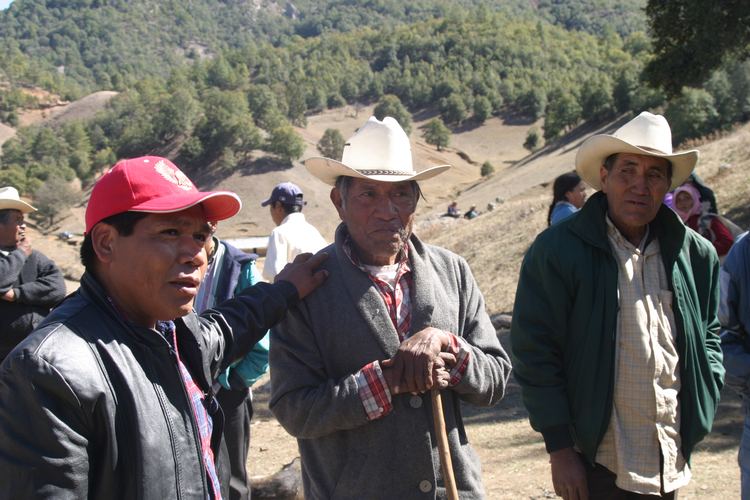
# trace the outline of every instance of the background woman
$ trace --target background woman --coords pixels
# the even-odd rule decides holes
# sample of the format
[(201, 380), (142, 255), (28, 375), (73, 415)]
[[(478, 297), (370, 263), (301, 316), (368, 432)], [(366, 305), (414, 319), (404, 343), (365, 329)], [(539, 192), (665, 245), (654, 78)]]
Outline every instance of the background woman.
[(674, 209), (686, 225), (700, 234), (713, 243), (719, 257), (725, 256), (734, 242), (733, 235), (716, 214), (708, 213), (701, 203), (699, 192), (692, 184), (686, 183), (676, 189), (673, 196)]
[(553, 199), (548, 211), (548, 225), (552, 225), (569, 216), (582, 207), (586, 199), (585, 185), (577, 173), (571, 172), (559, 176), (554, 180), (553, 187)]

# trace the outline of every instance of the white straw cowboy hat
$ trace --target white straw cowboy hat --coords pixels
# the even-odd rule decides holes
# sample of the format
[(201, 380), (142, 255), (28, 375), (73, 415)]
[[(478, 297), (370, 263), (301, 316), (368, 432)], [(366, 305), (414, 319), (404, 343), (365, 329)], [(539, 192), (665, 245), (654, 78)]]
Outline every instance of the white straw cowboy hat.
[(18, 191), (13, 187), (8, 186), (0, 188), (0, 210), (9, 209), (19, 210), (23, 213), (28, 213), (38, 210), (20, 199)]
[(671, 131), (670, 127), (666, 119), (661, 115), (657, 115), (647, 112), (643, 112), (618, 129), (612, 135), (604, 134), (595, 135), (585, 140), (577, 152), (575, 164), (577, 172), (584, 181), (597, 190), (601, 190), (600, 173), (600, 168), (608, 156), (618, 153), (631, 153), (658, 157), (667, 159), (672, 165), (672, 190), (683, 183), (694, 169), (699, 157), (698, 149), (673, 154)]
[(413, 170), (411, 146), (408, 137), (397, 121), (391, 117), (386, 117), (381, 121), (372, 116), (345, 144), (341, 161), (320, 157), (313, 157), (303, 161), (306, 168), (315, 176), (329, 185), (334, 185), (338, 176), (348, 176), (386, 182), (415, 181), (429, 179), (449, 169), (450, 165), (437, 166), (418, 172)]

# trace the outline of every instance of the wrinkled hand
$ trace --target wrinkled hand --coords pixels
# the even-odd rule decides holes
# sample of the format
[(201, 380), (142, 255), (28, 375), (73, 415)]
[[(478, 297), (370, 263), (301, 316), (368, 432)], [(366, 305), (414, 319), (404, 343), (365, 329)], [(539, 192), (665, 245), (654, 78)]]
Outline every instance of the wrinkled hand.
[(19, 241), (17, 248), (21, 249), (28, 257), (32, 252), (32, 249), (31, 242), (30, 238), (24, 234)]
[(565, 448), (550, 453), (550, 459), (552, 478), (554, 489), (556, 494), (566, 500), (588, 500), (588, 488), (585, 469), (580, 456), (571, 448)]
[[(432, 376), (432, 387), (437, 387), (442, 390), (448, 387), (450, 382), (450, 371), (456, 362), (456, 356), (448, 352), (440, 352), (433, 365)], [(393, 366), (394, 362), (393, 359), (381, 361), (381, 369), (386, 382), (392, 395), (411, 392), (416, 394), (417, 393), (406, 389), (407, 385), (403, 379), (399, 380), (395, 378), (396, 376)]]
[(441, 352), (433, 367), (433, 378), (432, 387), (436, 387), (441, 390), (447, 388), (450, 383), (450, 371), (456, 363), (456, 357), (454, 354), (447, 352)]
[(447, 359), (441, 358), (440, 353), (444, 351), (451, 354), (455, 364), (455, 355), (459, 353), (453, 351), (449, 333), (432, 327), (427, 327), (403, 341), (394, 357), (381, 362), (381, 368), (391, 368), (389, 375), (384, 374), (389, 385), (391, 392), (396, 394), (406, 392), (421, 393), (431, 389), (435, 383), (434, 370), (437, 363), (442, 363), (444, 369)]
[(6, 301), (9, 302), (14, 302), (16, 298), (14, 290), (12, 288), (5, 292), (4, 294), (0, 295), (0, 300)]
[(309, 253), (304, 253), (296, 256), (293, 262), (287, 264), (278, 274), (273, 282), (286, 281), (294, 285), (297, 290), (300, 299), (305, 297), (323, 283), (328, 276), (328, 271), (324, 270), (316, 270), (328, 256), (326, 253), (320, 253), (314, 256)]

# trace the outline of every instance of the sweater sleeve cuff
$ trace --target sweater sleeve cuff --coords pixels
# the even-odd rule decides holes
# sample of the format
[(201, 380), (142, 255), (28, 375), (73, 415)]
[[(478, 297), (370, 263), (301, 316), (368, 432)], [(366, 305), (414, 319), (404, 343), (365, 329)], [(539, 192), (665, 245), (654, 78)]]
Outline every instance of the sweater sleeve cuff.
[(296, 288), (290, 281), (281, 280), (276, 282), (272, 285), (280, 292), (285, 299), (288, 307), (292, 307), (298, 303), (300, 299)]
[(451, 340), (452, 350), (458, 353), (456, 356), (456, 362), (449, 372), (450, 376), (449, 386), (452, 387), (458, 384), (462, 379), (468, 367), (471, 357), (471, 348), (466, 340), (453, 334), (450, 334)]
[(380, 365), (378, 360), (368, 364), (355, 374), (359, 395), (366, 413), (369, 420), (380, 418), (390, 413), (393, 408), (392, 403), (391, 394), (382, 372)]
[(574, 443), (569, 430), (568, 425), (562, 425), (542, 430), (541, 433), (544, 439), (546, 451), (549, 453), (565, 448), (573, 447)]

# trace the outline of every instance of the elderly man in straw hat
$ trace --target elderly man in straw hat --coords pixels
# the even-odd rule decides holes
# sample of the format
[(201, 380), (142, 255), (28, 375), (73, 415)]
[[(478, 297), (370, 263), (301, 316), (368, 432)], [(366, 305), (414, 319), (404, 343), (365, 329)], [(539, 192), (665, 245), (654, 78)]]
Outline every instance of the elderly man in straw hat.
[(1, 187), (0, 192), (0, 363), (10, 351), (34, 329), (57, 303), (65, 296), (65, 283), (60, 269), (48, 258), (37, 250), (33, 250), (30, 238), (26, 235), (25, 214), (35, 211), (34, 207), (20, 199), (18, 192), (14, 187)]
[(511, 366), (485, 310), (484, 300), (465, 260), (447, 251), (423, 243), (411, 231), (420, 191), (418, 181), (429, 179), (449, 169), (447, 165), (414, 172), (409, 139), (395, 119), (386, 117), (382, 122), (372, 117), (347, 141), (341, 162), (326, 158), (310, 158), (304, 163), (311, 173), (332, 187), (330, 197), (342, 221), (335, 234), (335, 242), (324, 250), (331, 255), (323, 267), (330, 273), (326, 283), (289, 312), (272, 337), (270, 357), (272, 384), (270, 407), (285, 429), (298, 439), (306, 499), (347, 498), (367, 499), (400, 498), (444, 498), (446, 494), (438, 455), (429, 394), (424, 393), (434, 386), (444, 388), (443, 403), (457, 486), (461, 499), (483, 498), (480, 467), (476, 455), (468, 443), (461, 416), (461, 401), (490, 407), (502, 398)]
[(80, 254), (85, 268), (80, 289), (70, 296), (8, 356), (0, 367), (0, 482), (3, 498), (48, 498), (227, 499), (226, 447), (222, 443), (222, 417), (211, 382), (233, 361), (244, 355), (286, 311), (292, 304), (315, 288), (326, 276), (313, 268), (326, 256), (300, 256), (279, 274), (275, 283), (249, 287), (233, 298), (197, 316), (191, 309), (207, 266), (206, 241), (210, 236), (209, 222), (227, 219), (241, 210), (240, 198), (228, 191), (202, 192), (169, 160), (152, 156), (122, 160), (101, 177), (93, 188), (86, 210), (86, 232)]
[(576, 156), (576, 169), (584, 181), (598, 190), (575, 215), (541, 233), (526, 254), (520, 274), (511, 332), (514, 365), (532, 427), (542, 434), (549, 454), (555, 492), (566, 499), (673, 498), (676, 490), (690, 482), (689, 458), (697, 443), (710, 431), (723, 381), (722, 357), (718, 337), (719, 323), (717, 317), (719, 268), (717, 254), (709, 242), (683, 225), (675, 213), (661, 203), (667, 191), (681, 184), (693, 170), (699, 156), (696, 150), (673, 154), (669, 124), (662, 116), (644, 112), (610, 135), (596, 135), (585, 140)]

